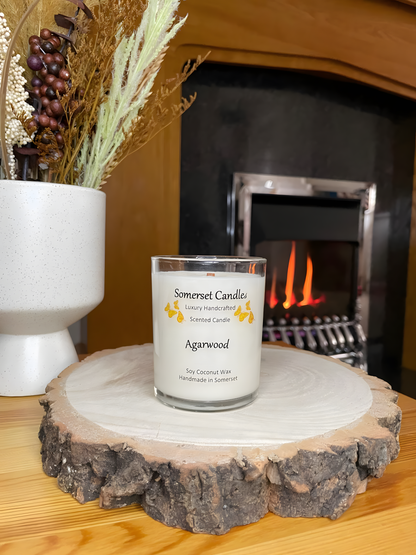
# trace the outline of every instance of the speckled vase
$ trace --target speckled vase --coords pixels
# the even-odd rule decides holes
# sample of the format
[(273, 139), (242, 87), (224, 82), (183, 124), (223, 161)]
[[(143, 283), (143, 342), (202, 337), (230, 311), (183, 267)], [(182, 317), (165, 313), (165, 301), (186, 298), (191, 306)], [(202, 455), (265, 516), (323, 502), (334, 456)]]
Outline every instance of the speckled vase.
[(0, 180), (0, 396), (25, 396), (43, 393), (47, 384), (65, 368), (79, 360), (67, 328), (88, 313), (102, 301), (104, 294), (105, 208), (106, 195), (101, 191), (75, 186), (49, 183)]

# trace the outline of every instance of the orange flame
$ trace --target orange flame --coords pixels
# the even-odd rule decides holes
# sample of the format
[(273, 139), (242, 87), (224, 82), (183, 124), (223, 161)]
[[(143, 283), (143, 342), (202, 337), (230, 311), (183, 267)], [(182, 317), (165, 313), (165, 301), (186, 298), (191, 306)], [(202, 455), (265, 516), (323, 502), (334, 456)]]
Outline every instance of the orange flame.
[(326, 302), (326, 297), (323, 295), (317, 299), (313, 299), (312, 294), (312, 289), (313, 267), (312, 261), (308, 253), (307, 258), (307, 268), (305, 280), (303, 290), (303, 300), (296, 306), (308, 306), (306, 305), (315, 306), (322, 302)]
[(272, 307), (272, 309), (279, 303), (276, 293), (277, 270), (276, 267), (275, 269), (274, 267), (273, 272), (273, 273), (271, 289), (269, 293), (268, 303), (271, 309)]
[(313, 265), (310, 257), (308, 253), (307, 260), (307, 268), (305, 280), (303, 290), (303, 300), (297, 306), (305, 306), (311, 304), (313, 304), (313, 300), (311, 292), (312, 292)]
[(292, 246), (290, 258), (288, 267), (286, 285), (285, 289), (286, 299), (284, 303), (283, 302), (283, 307), (286, 309), (290, 308), (292, 305), (296, 304), (296, 299), (293, 292), (294, 277), (295, 273), (295, 268), (296, 248), (295, 241), (292, 241)]

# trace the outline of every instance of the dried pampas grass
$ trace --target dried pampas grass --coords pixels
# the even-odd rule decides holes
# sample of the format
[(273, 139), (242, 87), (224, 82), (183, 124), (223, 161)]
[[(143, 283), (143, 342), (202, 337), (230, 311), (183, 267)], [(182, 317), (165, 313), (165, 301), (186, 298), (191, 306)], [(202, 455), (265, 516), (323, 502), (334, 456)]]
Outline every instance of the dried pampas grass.
[(131, 126), (123, 141), (107, 165), (104, 170), (99, 188), (103, 185), (111, 174), (114, 168), (119, 164), (128, 156), (132, 154), (141, 148), (160, 132), (177, 119), (181, 117), (186, 110), (190, 108), (193, 103), (196, 99), (196, 93), (188, 99), (182, 98), (180, 103), (167, 106), (167, 100), (209, 56), (209, 52), (203, 57), (199, 56), (194, 62), (188, 61), (181, 73), (170, 79), (158, 90), (152, 94), (137, 117), (133, 119)]

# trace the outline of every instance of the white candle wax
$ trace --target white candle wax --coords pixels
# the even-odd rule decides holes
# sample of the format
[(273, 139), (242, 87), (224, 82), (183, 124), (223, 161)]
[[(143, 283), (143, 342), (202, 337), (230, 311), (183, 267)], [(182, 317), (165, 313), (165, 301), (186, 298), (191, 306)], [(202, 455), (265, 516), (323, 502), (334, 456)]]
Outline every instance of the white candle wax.
[(264, 277), (250, 273), (216, 272), (212, 275), (203, 272), (169, 271), (152, 274), (153, 303), (154, 357), (155, 387), (166, 395), (178, 398), (206, 402), (240, 398), (255, 392), (259, 385), (264, 294)]

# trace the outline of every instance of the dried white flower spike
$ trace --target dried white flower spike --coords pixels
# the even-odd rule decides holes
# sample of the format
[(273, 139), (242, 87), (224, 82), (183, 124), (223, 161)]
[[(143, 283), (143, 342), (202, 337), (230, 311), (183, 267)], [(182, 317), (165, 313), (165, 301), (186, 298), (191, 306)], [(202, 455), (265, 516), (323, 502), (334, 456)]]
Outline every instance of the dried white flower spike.
[[(29, 117), (34, 109), (26, 101), (29, 95), (25, 89), (26, 80), (23, 75), (24, 69), (18, 63), (21, 55), (15, 55), (11, 60), (7, 90), (6, 105), (6, 142), (8, 159), (12, 175), (12, 179), (16, 179), (15, 164), (15, 159), (13, 149), (14, 145), (21, 146), (28, 143), (30, 140), (25, 130), (15, 114), (25, 113)], [(11, 33), (3, 13), (0, 13), (0, 84), (2, 78), (4, 63), (10, 41)]]

